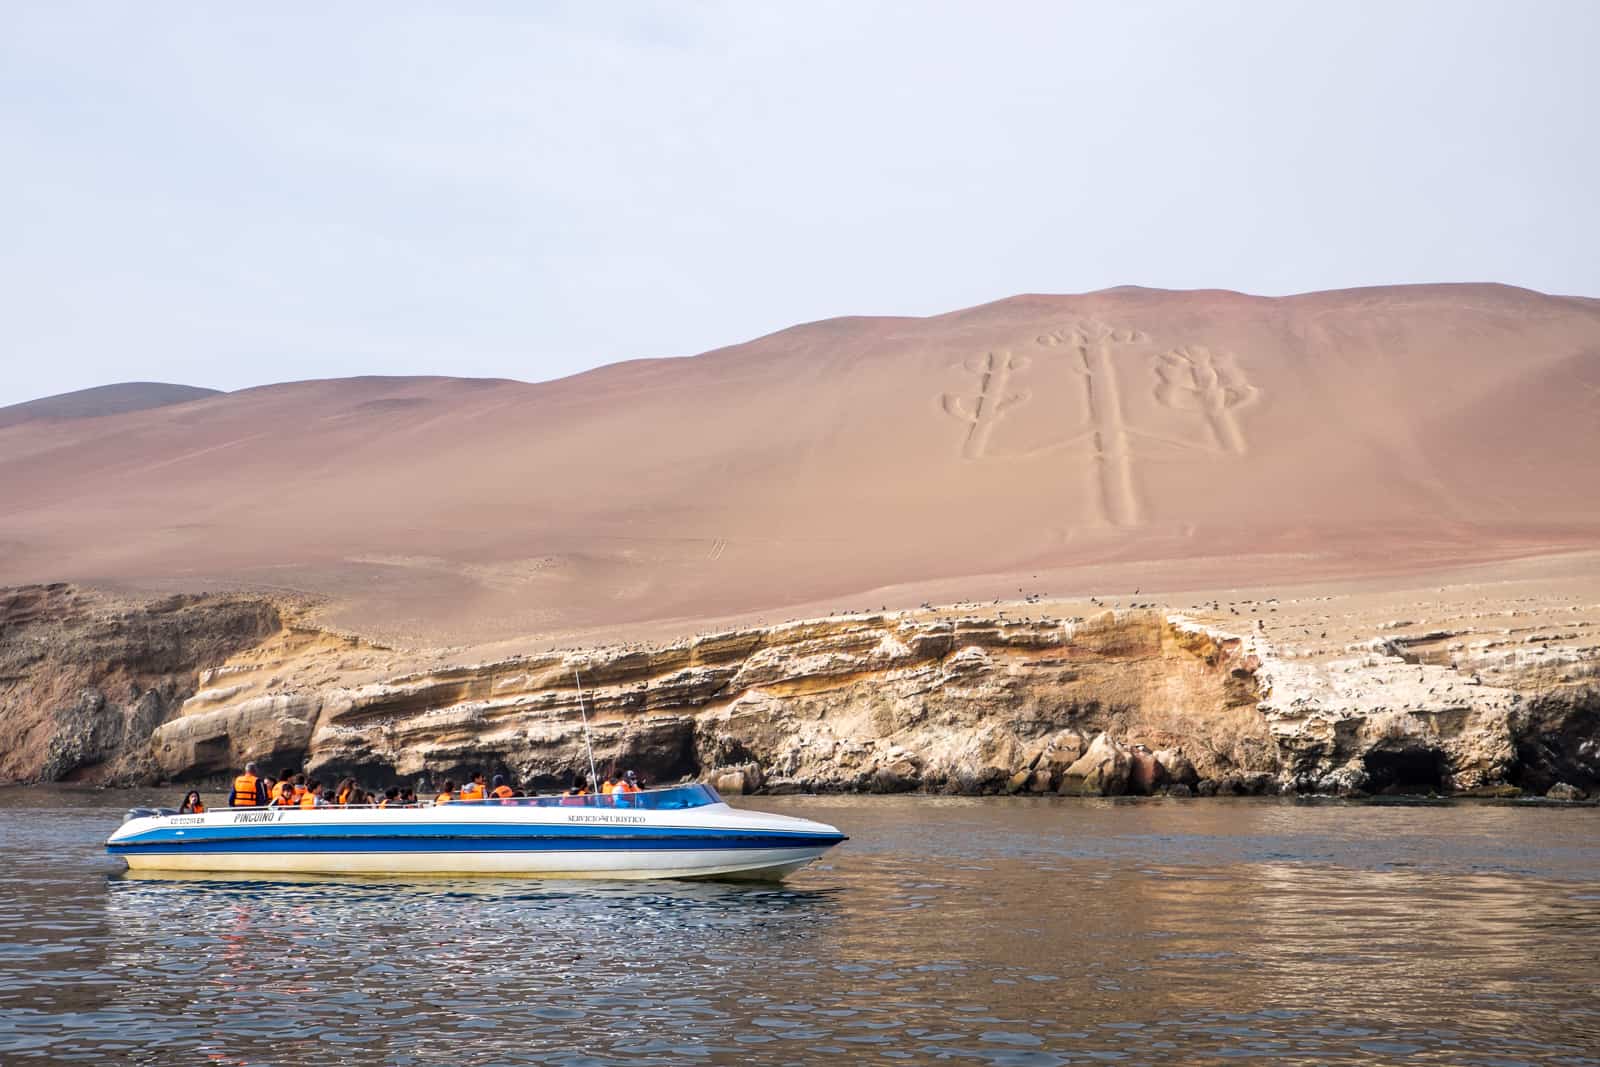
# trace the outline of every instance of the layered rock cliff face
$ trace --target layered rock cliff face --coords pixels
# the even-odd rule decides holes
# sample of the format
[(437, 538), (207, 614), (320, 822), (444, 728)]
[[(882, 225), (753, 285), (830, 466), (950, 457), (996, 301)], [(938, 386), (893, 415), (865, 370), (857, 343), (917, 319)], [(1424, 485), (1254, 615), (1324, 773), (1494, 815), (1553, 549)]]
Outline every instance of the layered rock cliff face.
[(281, 627), (277, 609), (258, 598), (183, 596), (133, 605), (63, 584), (0, 589), (0, 781), (114, 780), (149, 778), (159, 773), (148, 760), (151, 732), (174, 715), (194, 692), (200, 670), (258, 644)]
[(698, 775), (731, 792), (809, 790), (1069, 793), (1203, 793), (1545, 790), (1560, 781), (1590, 790), (1600, 778), (1600, 650), (1574, 629), (1558, 648), (1516, 637), (1483, 638), (1403, 624), (1350, 647), (1345, 656), (1306, 658), (1254, 631), (1242, 637), (1174, 612), (1143, 609), (1057, 619), (1031, 606), (1023, 619), (999, 608), (857, 615), (709, 634), (666, 645), (591, 648), (467, 662), (438, 653), (420, 670), (417, 656), (281, 619), (276, 608), (254, 600), (193, 598), (107, 614), (75, 590), (53, 587), (8, 593), (4, 650), (7, 777), (200, 780), (228, 775), (248, 758), (379, 781), (499, 770), (534, 786), (553, 787), (586, 770), (585, 715), (601, 769), (620, 763), (657, 782)]

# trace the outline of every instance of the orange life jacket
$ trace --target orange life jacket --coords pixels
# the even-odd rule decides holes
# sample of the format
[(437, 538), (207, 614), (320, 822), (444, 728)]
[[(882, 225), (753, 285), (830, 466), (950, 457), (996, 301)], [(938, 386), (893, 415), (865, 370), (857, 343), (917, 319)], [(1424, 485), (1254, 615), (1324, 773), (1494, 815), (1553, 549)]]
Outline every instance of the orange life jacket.
[(279, 802), (285, 792), (289, 787), (289, 783), (280, 781), (274, 784), (269, 793), (269, 804), (275, 804)]
[(258, 799), (258, 780), (256, 776), (246, 773), (236, 777), (230, 799), (230, 806), (256, 806)]
[(514, 795), (514, 791), (509, 787), (505, 785), (501, 785), (492, 789), (492, 796), (499, 798), (510, 798)]
[(200, 802), (196, 802), (191, 808), (191, 813), (200, 814), (205, 813), (205, 808), (204, 804)]
[(445, 792), (437, 795), (434, 801), (435, 805), (445, 804), (453, 802), (455, 798), (451, 793)]
[(389, 806), (390, 802), (388, 798), (383, 798), (378, 802), (377, 807), (381, 809)]
[(476, 783), (469, 783), (461, 788), (459, 792), (459, 799), (465, 801), (484, 799), (484, 787)]
[(299, 804), (302, 799), (308, 794), (308, 790), (303, 785), (294, 785), (290, 803)]
[(344, 805), (348, 804), (352, 790), (348, 788), (342, 790), (337, 794), (335, 802), (340, 805)]
[(310, 809), (316, 807), (319, 798), (308, 791), (300, 799), (299, 806), (304, 809)]

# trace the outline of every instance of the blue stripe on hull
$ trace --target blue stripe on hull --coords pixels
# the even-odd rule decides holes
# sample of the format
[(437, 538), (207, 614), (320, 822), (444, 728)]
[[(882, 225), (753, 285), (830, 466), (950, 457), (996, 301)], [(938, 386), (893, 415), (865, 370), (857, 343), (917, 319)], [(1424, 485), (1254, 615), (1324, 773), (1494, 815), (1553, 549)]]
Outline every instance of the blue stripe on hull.
[(385, 832), (349, 833), (337, 832), (261, 835), (213, 835), (178, 838), (168, 836), (106, 845), (111, 852), (133, 851), (155, 854), (200, 853), (446, 852), (605, 851), (738, 851), (754, 849), (825, 848), (840, 843), (842, 836), (793, 833), (708, 833), (699, 829), (667, 834), (654, 829), (636, 834), (598, 833), (528, 833), (525, 827), (514, 833), (395, 834), (392, 828), (377, 828)]
[(397, 824), (378, 822), (344, 823), (303, 823), (285, 822), (200, 826), (162, 827), (144, 831), (128, 841), (265, 838), (283, 836), (310, 837), (336, 836), (481, 837), (552, 837), (627, 836), (718, 838), (741, 839), (753, 836), (776, 839), (815, 838), (843, 841), (844, 834), (818, 834), (809, 830), (752, 829), (637, 825), (610, 823), (552, 823), (548, 824), (467, 822)]

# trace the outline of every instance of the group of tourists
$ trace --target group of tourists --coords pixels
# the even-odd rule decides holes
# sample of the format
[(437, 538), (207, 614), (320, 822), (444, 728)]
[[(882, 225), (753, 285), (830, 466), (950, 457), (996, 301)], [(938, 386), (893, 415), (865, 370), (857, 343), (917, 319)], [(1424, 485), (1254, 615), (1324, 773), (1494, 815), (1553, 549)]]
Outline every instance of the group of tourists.
[[(358, 806), (413, 808), (421, 805), (414, 789), (390, 786), (381, 793), (361, 787), (354, 777), (344, 777), (330, 793), (323, 782), (291, 767), (284, 767), (276, 778), (262, 774), (258, 764), (251, 761), (235, 779), (229, 797), (229, 806), (313, 809), (321, 807)], [(460, 802), (507, 800), (531, 795), (509, 785), (503, 775), (496, 775), (488, 782), (482, 772), (476, 772), (459, 789), (454, 779), (446, 779), (432, 803), (436, 805)], [(636, 771), (613, 771), (596, 787), (591, 779), (568, 788), (561, 797), (584, 797), (597, 794), (609, 797), (621, 805), (641, 789)], [(202, 813), (206, 810), (198, 791), (190, 791), (182, 802), (181, 814)]]

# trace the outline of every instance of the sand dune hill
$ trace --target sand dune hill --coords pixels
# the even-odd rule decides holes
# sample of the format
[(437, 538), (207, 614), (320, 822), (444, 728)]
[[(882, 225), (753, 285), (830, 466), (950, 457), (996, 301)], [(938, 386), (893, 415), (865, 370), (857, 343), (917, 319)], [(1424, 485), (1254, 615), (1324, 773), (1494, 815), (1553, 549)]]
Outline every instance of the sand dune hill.
[(0, 428), (40, 419), (92, 418), (177, 404), (204, 397), (220, 395), (219, 390), (167, 383), (145, 382), (125, 382), (66, 393), (0, 408)]
[(291, 383), (92, 418), (30, 420), (0, 427), (0, 583), (64, 579), (169, 588), (244, 584), (328, 595), (331, 621), (404, 638), (473, 640), (784, 610), (798, 604), (858, 607), (940, 597), (1092, 592), (1109, 581), (1167, 586), (1382, 571), (1600, 545), (1600, 303), (1484, 284), (1346, 290), (1285, 298), (1124, 288), (1080, 296), (1021, 296), (933, 318), (848, 318), (809, 324), (692, 358), (626, 362), (548, 384), (432, 378), (369, 378)]

